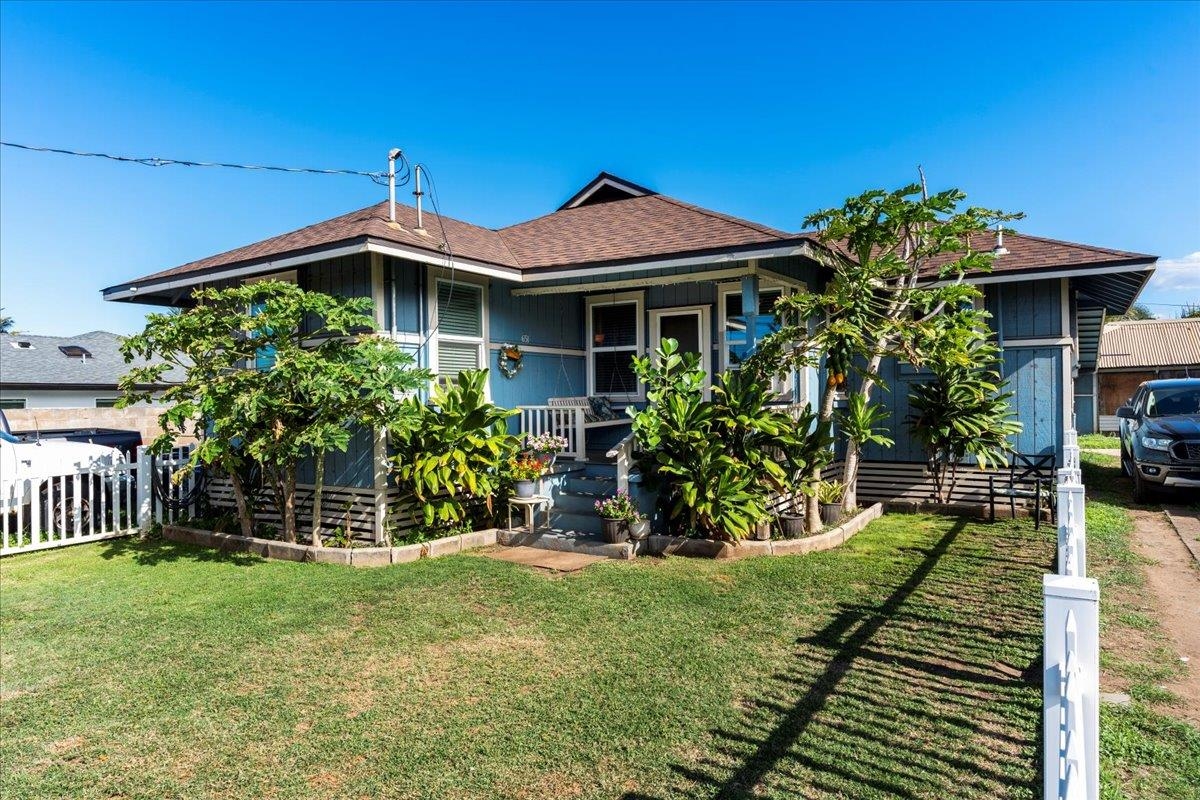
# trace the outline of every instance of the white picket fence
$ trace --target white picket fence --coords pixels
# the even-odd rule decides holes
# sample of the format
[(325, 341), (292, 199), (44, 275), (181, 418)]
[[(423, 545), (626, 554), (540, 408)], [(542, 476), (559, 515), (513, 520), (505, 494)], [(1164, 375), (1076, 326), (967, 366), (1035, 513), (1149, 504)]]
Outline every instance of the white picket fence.
[(1070, 430), (1065, 439), (1064, 466), (1058, 473), (1058, 573), (1044, 575), (1044, 673), (1043, 684), (1044, 766), (1044, 797), (1048, 800), (1099, 800), (1099, 585), (1086, 576), (1087, 555), (1084, 488), (1082, 484), (1076, 431)]
[(165, 456), (152, 456), (145, 447), (138, 447), (135, 460), (104, 466), (85, 467), (48, 477), (15, 479), (4, 476), (0, 485), (0, 556), (78, 544), (129, 535), (148, 528), (152, 523), (171, 523), (184, 514), (195, 514), (194, 506), (178, 509), (160, 501), (153, 489), (156, 472), (162, 493), (170, 500), (181, 502), (192, 490), (196, 476), (189, 471), (178, 484), (171, 476), (187, 463), (190, 448), (178, 448)]

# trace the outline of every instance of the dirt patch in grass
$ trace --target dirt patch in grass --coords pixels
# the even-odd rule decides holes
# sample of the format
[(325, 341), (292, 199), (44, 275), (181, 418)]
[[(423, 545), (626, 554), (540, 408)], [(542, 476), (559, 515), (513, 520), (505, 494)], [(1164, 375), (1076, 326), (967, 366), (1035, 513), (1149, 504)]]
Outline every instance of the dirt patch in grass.
[(1155, 617), (1177, 653), (1187, 660), (1179, 675), (1165, 682), (1164, 688), (1176, 695), (1181, 701), (1177, 707), (1181, 718), (1200, 725), (1200, 576), (1190, 555), (1173, 528), (1161, 512), (1134, 510), (1132, 514), (1135, 526), (1133, 541), (1134, 550), (1149, 562), (1146, 569), (1147, 587), (1155, 597)]

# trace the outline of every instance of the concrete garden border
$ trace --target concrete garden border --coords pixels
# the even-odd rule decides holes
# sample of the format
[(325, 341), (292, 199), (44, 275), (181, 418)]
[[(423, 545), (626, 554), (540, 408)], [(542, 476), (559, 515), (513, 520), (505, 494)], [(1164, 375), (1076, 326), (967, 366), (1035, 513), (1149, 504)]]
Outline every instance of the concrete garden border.
[(764, 541), (743, 540), (736, 544), (703, 539), (693, 539), (652, 534), (646, 541), (644, 550), (640, 550), (639, 555), (674, 555), (720, 559), (734, 559), (758, 556), (777, 556), (810, 553), (831, 549), (838, 546), (862, 530), (872, 521), (883, 515), (883, 503), (874, 503), (836, 527), (818, 534), (801, 538)]
[(175, 525), (165, 525), (163, 529), (164, 538), (171, 541), (214, 548), (227, 552), (246, 552), (267, 558), (301, 562), (326, 563), (357, 567), (378, 567), (455, 554), (467, 550), (496, 544), (496, 528), (448, 537), (426, 542), (395, 547), (369, 547), (355, 548), (321, 547), (204, 530)]

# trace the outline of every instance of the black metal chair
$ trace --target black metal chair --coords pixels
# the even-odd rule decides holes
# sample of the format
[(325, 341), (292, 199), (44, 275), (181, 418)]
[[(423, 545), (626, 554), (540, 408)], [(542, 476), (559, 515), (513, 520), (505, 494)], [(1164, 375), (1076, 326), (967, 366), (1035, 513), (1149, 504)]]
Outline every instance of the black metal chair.
[(996, 497), (1005, 497), (1009, 499), (1011, 516), (1015, 519), (1017, 499), (1032, 500), (1035, 529), (1040, 529), (1041, 509), (1044, 495), (1053, 522), (1057, 516), (1053, 496), (1053, 486), (1055, 478), (1055, 456), (1051, 454), (1027, 454), (1013, 453), (1005, 475), (989, 475), (990, 521), (995, 522)]

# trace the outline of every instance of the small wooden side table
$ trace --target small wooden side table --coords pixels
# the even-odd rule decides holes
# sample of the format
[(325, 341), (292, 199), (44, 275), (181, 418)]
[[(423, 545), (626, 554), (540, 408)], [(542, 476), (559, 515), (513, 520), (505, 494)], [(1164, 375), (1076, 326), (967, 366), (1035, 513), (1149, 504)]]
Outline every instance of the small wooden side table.
[(536, 513), (539, 508), (544, 509), (546, 528), (550, 528), (550, 496), (536, 495), (528, 498), (512, 497), (508, 501), (508, 529), (512, 531), (513, 506), (523, 507), (526, 520), (526, 525), (531, 533), (536, 533)]

